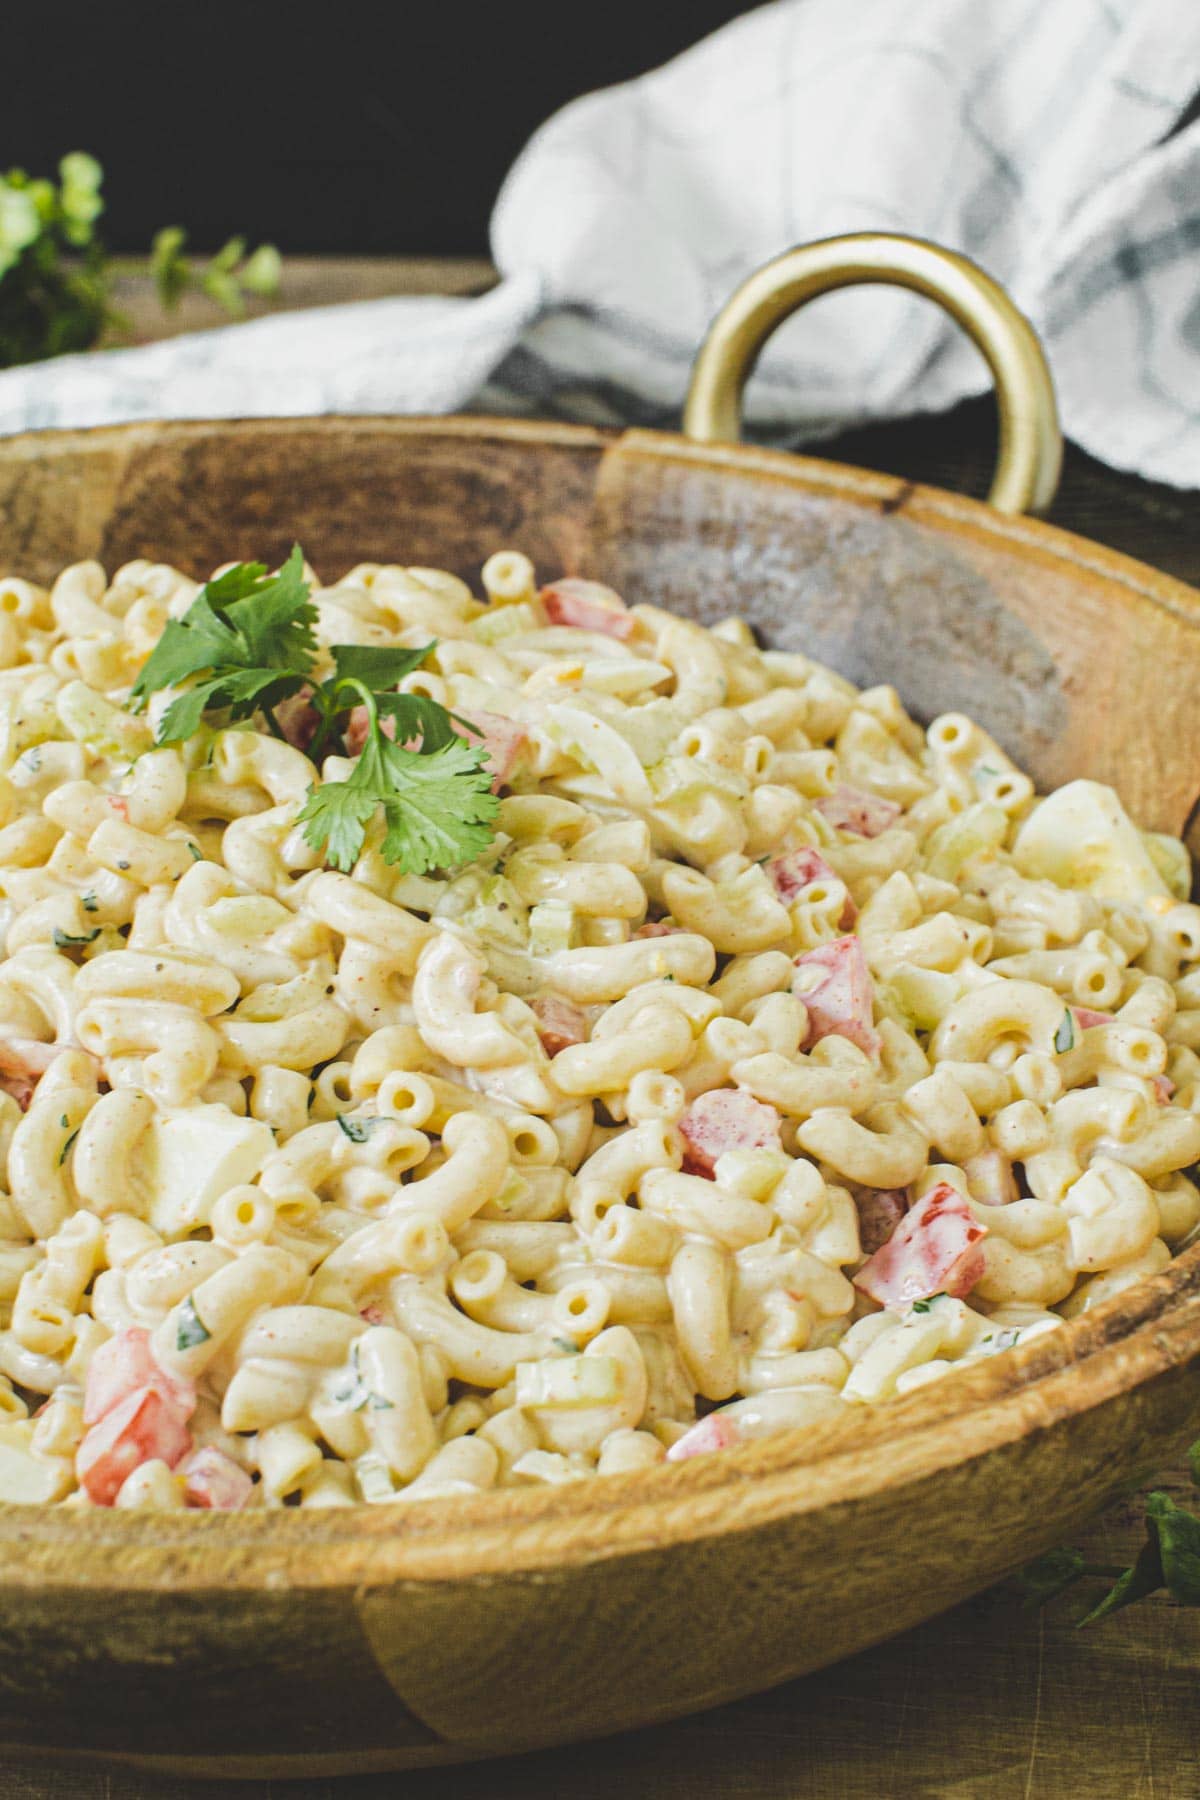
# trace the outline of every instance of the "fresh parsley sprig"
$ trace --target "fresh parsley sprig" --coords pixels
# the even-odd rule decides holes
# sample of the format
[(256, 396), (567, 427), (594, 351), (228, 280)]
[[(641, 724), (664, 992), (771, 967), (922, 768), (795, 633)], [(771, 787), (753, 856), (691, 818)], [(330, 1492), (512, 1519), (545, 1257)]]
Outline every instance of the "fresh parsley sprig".
[[(1166, 1589), (1181, 1606), (1200, 1606), (1200, 1517), (1177, 1503), (1165, 1492), (1157, 1489), (1146, 1496), (1144, 1519), (1147, 1537), (1133, 1565), (1127, 1568), (1091, 1563), (1076, 1548), (1051, 1551), (1021, 1571), (1027, 1606), (1042, 1606), (1086, 1578), (1102, 1578), (1114, 1582), (1107, 1593), (1077, 1621), (1077, 1629), (1092, 1624), (1157, 1591)], [(1200, 1441), (1188, 1453), (1193, 1480), (1200, 1486)]]
[(278, 574), (269, 577), (264, 564), (240, 563), (206, 584), (181, 620), (170, 620), (132, 690), (133, 709), (142, 711), (151, 694), (201, 675), (206, 678), (181, 693), (164, 712), (156, 734), (159, 744), (180, 742), (195, 734), (206, 711), (224, 709), (234, 723), (261, 712), (275, 735), (283, 735), (272, 709), (284, 699), (300, 692), (307, 682), (318, 650), (314, 629), (317, 616), (304, 575), (302, 553), (297, 545)]
[(386, 827), (380, 850), (385, 861), (403, 872), (420, 873), (473, 860), (487, 846), (498, 807), (481, 745), (466, 740), (475, 728), (427, 695), (397, 692), (397, 683), (421, 665), (435, 644), (417, 648), (332, 645), (333, 673), (321, 682), (315, 679), (317, 614), (304, 573), (304, 556), (297, 545), (275, 576), (259, 563), (238, 564), (204, 586), (182, 619), (170, 621), (131, 691), (131, 706), (143, 711), (152, 693), (180, 689), (160, 718), (155, 736), (160, 744), (181, 742), (195, 734), (207, 713), (220, 713), (232, 724), (260, 714), (276, 737), (285, 735), (275, 711), (283, 701), (303, 694), (315, 717), (308, 755), (317, 765), (327, 753), (346, 754), (345, 730), (353, 713), (365, 719), (362, 749), (348, 778), (313, 786), (298, 816), (306, 839), (335, 869), (353, 869), (378, 809)]

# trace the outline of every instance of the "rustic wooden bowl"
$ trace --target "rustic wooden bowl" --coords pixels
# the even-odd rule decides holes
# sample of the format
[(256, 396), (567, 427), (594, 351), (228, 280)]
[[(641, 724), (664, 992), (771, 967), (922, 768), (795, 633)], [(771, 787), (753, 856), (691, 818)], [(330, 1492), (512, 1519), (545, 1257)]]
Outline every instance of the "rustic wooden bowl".
[[(1200, 1400), (1200, 1248), (1046, 1339), (855, 1418), (647, 1474), (400, 1509), (177, 1516), (0, 1508), (0, 1742), (11, 1750), (228, 1777), (368, 1772), (512, 1751), (658, 1721), (791, 1678), (911, 1626), (1015, 1569), (1185, 1444)], [(1084, 773), (1114, 784), (1143, 823), (1176, 833), (1191, 828), (1200, 784), (1200, 595), (1119, 555), (971, 501), (833, 464), (655, 434), (472, 419), (326, 419), (153, 425), (34, 435), (0, 442), (0, 567), (41, 579), (77, 557), (165, 559), (199, 575), (229, 556), (280, 558), (297, 539), (327, 578), (362, 558), (445, 566), (471, 576), (497, 545), (525, 548), (545, 571), (568, 566), (705, 621), (740, 612), (772, 643), (817, 654), (860, 682), (892, 679), (918, 716), (957, 706), (981, 719), (1046, 787)]]

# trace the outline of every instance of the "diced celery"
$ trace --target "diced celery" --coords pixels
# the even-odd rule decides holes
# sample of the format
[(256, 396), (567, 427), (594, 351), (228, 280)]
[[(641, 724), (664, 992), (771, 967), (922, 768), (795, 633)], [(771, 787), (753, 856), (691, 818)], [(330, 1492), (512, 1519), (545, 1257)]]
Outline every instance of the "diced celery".
[(537, 629), (540, 623), (536, 608), (528, 601), (491, 608), (476, 618), (470, 626), (471, 633), (479, 641), (490, 645), (514, 635)]
[(883, 992), (909, 1024), (919, 1030), (933, 1030), (960, 996), (961, 988), (953, 975), (902, 963), (892, 973), (883, 985)]
[(666, 757), (671, 745), (686, 722), (675, 702), (666, 698), (660, 698), (641, 705), (627, 707), (616, 727), (633, 749), (644, 768), (652, 768)]
[(1182, 902), (1190, 900), (1192, 876), (1191, 861), (1187, 849), (1178, 838), (1163, 833), (1141, 832), (1141, 837), (1152, 861), (1174, 898)]
[(789, 1158), (780, 1152), (764, 1149), (728, 1150), (717, 1158), (714, 1172), (718, 1187), (732, 1187), (742, 1196), (759, 1201), (766, 1201), (790, 1166)]
[(103, 755), (132, 760), (153, 748), (153, 735), (146, 721), (128, 714), (78, 679), (63, 687), (56, 698), (56, 711), (62, 724), (72, 738), (87, 745)]
[(516, 1369), (516, 1404), (520, 1407), (574, 1407), (612, 1404), (620, 1398), (622, 1366), (614, 1357), (585, 1354), (581, 1356), (568, 1356), (518, 1363)]
[(513, 884), (504, 875), (484, 875), (480, 880), (474, 901), (461, 916), (463, 924), (483, 938), (494, 939), (521, 949), (525, 946), (529, 915), (527, 907)]
[(536, 904), (529, 913), (529, 950), (534, 957), (547, 957), (573, 947), (579, 941), (575, 911), (567, 902), (556, 899), (547, 899)]
[(750, 790), (748, 782), (737, 773), (696, 757), (667, 757), (650, 771), (649, 780), (654, 799), (659, 802), (676, 801), (697, 792), (721, 792), (739, 800), (747, 799)]
[(266, 895), (234, 895), (216, 901), (205, 911), (206, 920), (218, 934), (238, 940), (249, 936), (264, 937), (293, 918), (292, 913), (278, 901)]
[(954, 881), (965, 864), (975, 855), (994, 850), (1004, 843), (1009, 824), (1008, 815), (997, 805), (987, 801), (974, 804), (935, 830), (931, 835), (926, 846), (926, 867), (929, 874), (944, 880)]

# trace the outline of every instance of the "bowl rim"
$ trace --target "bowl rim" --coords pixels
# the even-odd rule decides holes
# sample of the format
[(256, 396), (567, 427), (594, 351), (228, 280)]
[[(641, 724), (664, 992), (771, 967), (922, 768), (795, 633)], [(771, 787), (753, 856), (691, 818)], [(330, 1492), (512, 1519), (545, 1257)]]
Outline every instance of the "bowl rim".
[[(866, 1499), (884, 1487), (913, 1486), (1037, 1430), (1101, 1406), (1200, 1356), (1200, 1247), (1198, 1242), (1161, 1269), (1026, 1346), (966, 1365), (934, 1384), (838, 1418), (674, 1465), (541, 1488), (494, 1490), (477, 1496), (322, 1510), (279, 1508), (236, 1513), (164, 1513), (0, 1504), (0, 1588), (211, 1589), (338, 1588), (512, 1574), (635, 1554)], [(689, 461), (716, 473), (746, 473), (860, 504), (939, 530), (979, 531), (1032, 562), (1048, 556), (1107, 580), (1200, 627), (1200, 591), (1131, 557), (1039, 520), (1001, 515), (983, 501), (852, 465), (748, 445), (704, 445), (675, 433), (477, 415), (299, 414), (273, 417), (160, 420), (27, 432), (0, 439), (0, 465), (104, 441), (133, 448), (164, 433), (177, 438), (299, 430), (503, 440), (536, 448), (561, 444), (612, 456)]]

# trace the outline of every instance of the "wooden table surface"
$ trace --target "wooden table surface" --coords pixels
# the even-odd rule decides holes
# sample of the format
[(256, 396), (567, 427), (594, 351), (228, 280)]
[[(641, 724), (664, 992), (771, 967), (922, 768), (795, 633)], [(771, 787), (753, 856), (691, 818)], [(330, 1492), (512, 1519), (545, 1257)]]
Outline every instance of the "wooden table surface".
[[(670, 1726), (502, 1762), (410, 1774), (305, 1782), (220, 1784), (27, 1763), (0, 1765), (0, 1800), (269, 1800), (609, 1800), (615, 1793), (661, 1800), (1199, 1800), (1200, 1615), (1157, 1596), (1082, 1634), (1073, 1629), (1083, 1605), (1071, 1595), (1040, 1612), (1026, 1611), (1014, 1587), (1001, 1587), (881, 1647), (789, 1686)], [(1200, 497), (1114, 473), (1070, 448), (1052, 521), (1200, 584)], [(990, 399), (962, 404), (952, 415), (859, 430), (820, 448), (820, 453), (978, 494), (986, 490), (993, 455), (994, 421)], [(278, 305), (295, 306), (406, 292), (474, 292), (489, 284), (489, 266), (477, 260), (447, 261), (290, 259)], [(1131, 1500), (1099, 1518), (1079, 1542), (1094, 1562), (1130, 1562), (1142, 1537), (1139, 1504)], [(144, 280), (126, 277), (119, 300), (142, 338), (164, 333)], [(1160, 1483), (1182, 1500), (1194, 1491), (1184, 1470), (1165, 1472)], [(203, 305), (194, 302), (175, 324), (182, 329), (212, 320)]]

